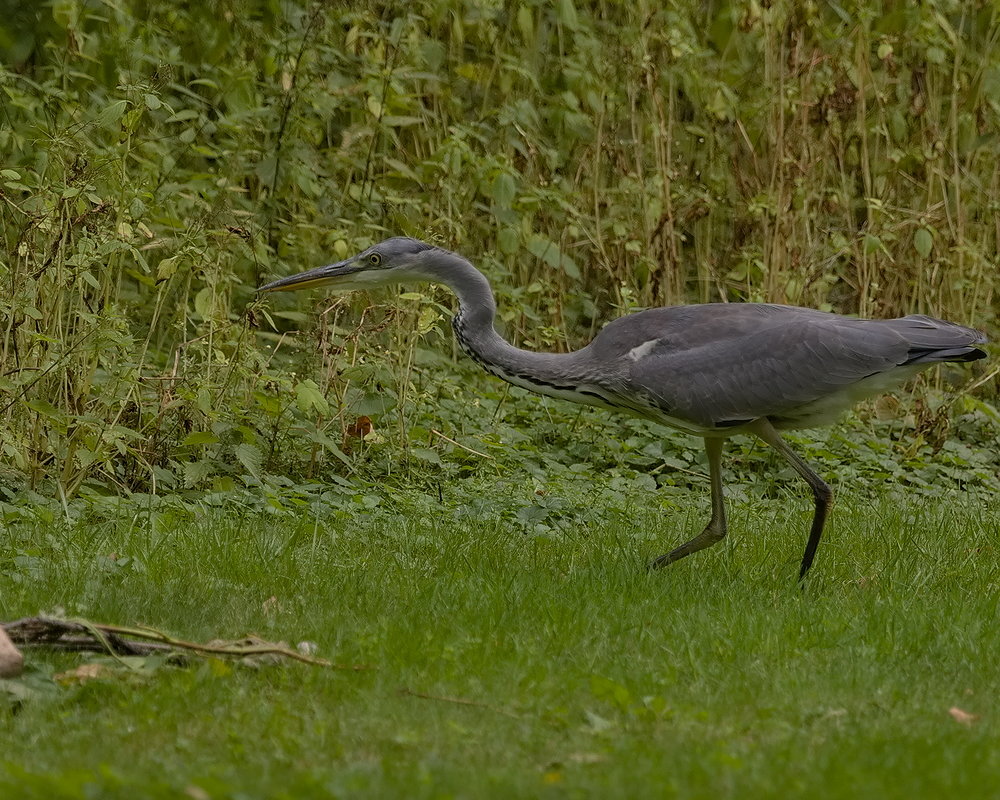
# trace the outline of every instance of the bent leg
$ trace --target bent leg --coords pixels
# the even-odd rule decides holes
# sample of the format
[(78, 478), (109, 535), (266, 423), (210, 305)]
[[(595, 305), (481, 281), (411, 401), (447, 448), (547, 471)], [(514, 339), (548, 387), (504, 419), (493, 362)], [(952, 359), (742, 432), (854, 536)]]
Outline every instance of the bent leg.
[(799, 579), (802, 581), (812, 565), (832, 500), (832, 490), (812, 468), (788, 446), (771, 424), (765, 418), (755, 421), (753, 429), (756, 435), (781, 454), (808, 483), (814, 494), (815, 510), (810, 532), (800, 569)]
[(649, 568), (654, 569), (660, 568), (716, 543), (725, 537), (727, 532), (722, 485), (721, 468), (721, 457), (724, 439), (718, 438), (705, 438), (705, 447), (709, 465), (711, 488), (712, 516), (706, 528), (698, 535), (666, 554), (660, 556), (650, 563)]

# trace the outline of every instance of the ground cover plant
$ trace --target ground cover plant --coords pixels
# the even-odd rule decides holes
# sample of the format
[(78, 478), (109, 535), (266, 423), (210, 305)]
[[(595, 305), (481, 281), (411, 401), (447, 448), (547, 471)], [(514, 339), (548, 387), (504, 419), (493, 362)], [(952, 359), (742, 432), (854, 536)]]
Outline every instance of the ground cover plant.
[(42, 613), (161, 628), (191, 641), (259, 634), (368, 671), (209, 661), (181, 668), (152, 657), (131, 661), (31, 650), (26, 675), (0, 684), (0, 794), (21, 797), (511, 797), (987, 796), (1000, 781), (996, 703), (1000, 432), (994, 359), (926, 374), (899, 396), (867, 403), (840, 426), (788, 437), (839, 493), (812, 581), (800, 592), (794, 579), (811, 507), (798, 478), (765, 448), (738, 438), (726, 463), (731, 539), (658, 575), (645, 574), (645, 560), (694, 533), (708, 515), (700, 441), (635, 420), (528, 396), (479, 374), (454, 351), (446, 292), (256, 299), (262, 282), (346, 255), (389, 234), (411, 234), (462, 250), (492, 277), (506, 335), (527, 348), (564, 350), (582, 345), (606, 320), (647, 305), (715, 300), (788, 302), (877, 317), (922, 312), (974, 325), (997, 341), (1000, 19), (992, 2), (846, 3), (366, 2), (181, 3), (55, 0), (16, 4), (0, 16), (0, 364), (0, 621)]
[(568, 482), (562, 502), (589, 523), (560, 534), (522, 533), (471, 505), (491, 488), (411, 505), (413, 494), (397, 498), (394, 510), (316, 517), (305, 514), (272, 518), (215, 512), (169, 521), (141, 515), (95, 525), (28, 525), (19, 529), (18, 542), (36, 558), (20, 562), (4, 604), (114, 620), (125, 617), (204, 639), (235, 630), (315, 642), (320, 656), (375, 667), (363, 672), (321, 671), (304, 665), (249, 668), (213, 662), (185, 670), (158, 665), (109, 670), (91, 681), (73, 679), (77, 656), (42, 657), (20, 683), (33, 691), (3, 723), (0, 789), (17, 797), (289, 797), (840, 796), (930, 798), (956, 791), (987, 797), (998, 781), (996, 629), (1000, 582), (995, 554), (1000, 518), (983, 497), (956, 500), (842, 498), (809, 590), (795, 589), (797, 562), (808, 517), (807, 504), (749, 501), (737, 506), (730, 543), (656, 575), (641, 569), (645, 559), (698, 524), (707, 508), (653, 506), (647, 493), (620, 493), (610, 502)]
[[(413, 234), (461, 250), (486, 270), (498, 291), (505, 330), (519, 345), (560, 350), (581, 345), (607, 320), (640, 306), (708, 300), (768, 300), (882, 317), (921, 311), (995, 331), (1000, 70), (997, 11), (992, 3), (770, 4), (768, 8), (739, 4), (471, 3), (213, 3), (189, 8), (155, 0), (132, 4), (55, 0), (50, 5), (18, 4), (1, 26), (0, 281), (10, 288), (0, 300), (0, 467), (8, 494), (27, 487), (51, 496), (206, 489), (267, 472), (297, 480), (346, 473), (340, 444), (357, 417), (405, 411), (412, 353), (444, 329), (445, 294), (428, 293), (362, 313), (373, 298), (310, 305), (297, 297), (254, 303), (254, 289), (268, 279), (341, 257), (389, 234)], [(990, 402), (996, 390), (987, 384), (977, 397)]]
[[(477, 395), (490, 428), (428, 453), (378, 469), (375, 455), (352, 483), (207, 493), (195, 499), (135, 494), (128, 503), (6, 506), (3, 608), (6, 618), (40, 612), (163, 628), (189, 639), (234, 638), (251, 631), (267, 639), (314, 643), (317, 656), (372, 670), (328, 672), (305, 666), (241, 666), (217, 661), (179, 669), (152, 658), (125, 666), (95, 656), (29, 654), (30, 672), (7, 685), (0, 787), (24, 797), (982, 796), (1000, 777), (994, 706), (1000, 674), (992, 657), (999, 590), (995, 469), (985, 461), (977, 478), (959, 450), (908, 460), (904, 451), (915, 443), (897, 421), (849, 424), (796, 442), (841, 490), (814, 576), (805, 592), (795, 588), (799, 557), (811, 510), (797, 479), (766, 450), (735, 441), (737, 478), (730, 488), (731, 535), (724, 545), (656, 574), (644, 570), (647, 559), (699, 528), (708, 512), (705, 494), (689, 492), (679, 479), (697, 465), (698, 440), (680, 435), (664, 443), (639, 421), (606, 420), (595, 412), (527, 398), (514, 403), (484, 378), (454, 378), (454, 387)], [(80, 664), (102, 664), (98, 677), (78, 678)], [(662, 468), (659, 447), (669, 447), (677, 468)]]

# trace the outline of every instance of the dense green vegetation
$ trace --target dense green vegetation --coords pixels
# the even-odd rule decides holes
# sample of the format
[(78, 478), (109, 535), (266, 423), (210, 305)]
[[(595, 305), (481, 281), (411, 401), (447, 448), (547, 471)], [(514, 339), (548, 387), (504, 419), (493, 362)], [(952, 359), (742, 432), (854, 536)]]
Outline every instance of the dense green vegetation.
[(296, 296), (255, 303), (253, 289), (265, 279), (328, 261), (390, 233), (409, 233), (461, 249), (486, 270), (498, 287), (507, 333), (534, 348), (577, 347), (603, 322), (638, 305), (717, 299), (769, 299), (881, 316), (923, 310), (996, 332), (1000, 105), (999, 21), (994, 3), (813, 4), (496, 2), (176, 4), (56, 0), (16, 5), (0, 23), (2, 120), (0, 297), (0, 486), (9, 500), (26, 485), (51, 498), (257, 487), (279, 492), (284, 479), (349, 479), (363, 455), (344, 455), (344, 433), (363, 414), (387, 432), (395, 463), (413, 451), (409, 405), (438, 378), (418, 352), (449, 338), (437, 292), (360, 312), (380, 297), (318, 303)]

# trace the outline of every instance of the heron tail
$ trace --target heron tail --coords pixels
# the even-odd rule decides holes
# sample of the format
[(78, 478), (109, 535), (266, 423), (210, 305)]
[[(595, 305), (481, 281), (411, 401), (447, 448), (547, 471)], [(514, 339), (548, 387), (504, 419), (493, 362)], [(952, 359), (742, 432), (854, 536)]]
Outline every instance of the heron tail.
[(967, 362), (981, 359), (987, 356), (985, 351), (976, 346), (987, 342), (986, 336), (978, 330), (923, 315), (912, 315), (899, 319), (886, 321), (888, 325), (908, 341), (909, 348), (905, 365), (941, 362)]

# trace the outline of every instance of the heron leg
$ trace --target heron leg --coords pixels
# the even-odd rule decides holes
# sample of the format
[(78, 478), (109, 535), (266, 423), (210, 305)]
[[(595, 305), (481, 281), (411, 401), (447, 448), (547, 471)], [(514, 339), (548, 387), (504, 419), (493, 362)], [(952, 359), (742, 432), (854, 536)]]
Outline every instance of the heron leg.
[(716, 543), (725, 537), (727, 532), (722, 484), (721, 460), (724, 438), (705, 438), (705, 447), (709, 465), (711, 490), (712, 515), (708, 524), (701, 533), (667, 553), (650, 562), (649, 569), (661, 568), (682, 558)]
[(788, 446), (771, 424), (766, 418), (755, 421), (753, 429), (756, 435), (781, 454), (806, 481), (814, 493), (815, 510), (810, 532), (800, 569), (799, 582), (804, 579), (813, 562), (833, 497), (832, 490), (812, 468)]

